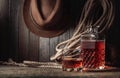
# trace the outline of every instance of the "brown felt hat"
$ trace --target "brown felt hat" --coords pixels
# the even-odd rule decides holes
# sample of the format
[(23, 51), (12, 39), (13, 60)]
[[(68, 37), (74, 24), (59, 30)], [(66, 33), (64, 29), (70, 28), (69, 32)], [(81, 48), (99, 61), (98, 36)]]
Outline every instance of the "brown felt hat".
[(23, 8), (23, 14), (24, 20), (26, 24), (26, 25), (30, 31), (42, 37), (53, 37), (61, 34), (66, 30), (68, 26), (67, 25), (69, 22), (70, 13), (68, 12), (70, 12), (68, 7), (68, 3), (67, 6), (65, 3), (67, 2), (63, 2), (66, 0), (25, 0)]

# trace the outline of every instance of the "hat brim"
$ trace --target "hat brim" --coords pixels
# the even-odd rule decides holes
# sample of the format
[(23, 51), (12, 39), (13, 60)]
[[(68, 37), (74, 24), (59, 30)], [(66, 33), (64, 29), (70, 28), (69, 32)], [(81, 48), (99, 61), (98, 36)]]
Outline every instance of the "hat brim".
[[(53, 27), (57, 27), (57, 25), (61, 25), (62, 27), (59, 28), (61, 29), (51, 30), (47, 30), (39, 28), (35, 22), (34, 22), (30, 13), (30, 6), (31, 0), (25, 0), (23, 8), (23, 14), (24, 20), (26, 24), (26, 25), (31, 32), (35, 33), (35, 34), (40, 36), (43, 37), (53, 37), (57, 36), (61, 34), (66, 30), (68, 26), (67, 27), (66, 23), (68, 20), (67, 21), (68, 17), (67, 19), (68, 14), (67, 16), (62, 18), (63, 19), (59, 21), (61, 22), (57, 22)], [(64, 14), (63, 16), (65, 16)]]

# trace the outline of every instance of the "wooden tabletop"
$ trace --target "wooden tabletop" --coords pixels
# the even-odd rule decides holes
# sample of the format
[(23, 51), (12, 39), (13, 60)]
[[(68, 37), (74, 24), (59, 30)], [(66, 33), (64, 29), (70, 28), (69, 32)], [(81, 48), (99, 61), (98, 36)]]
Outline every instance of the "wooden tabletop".
[(44, 67), (35, 67), (37, 68), (33, 67), (26, 67), (10, 66), (0, 66), (0, 78), (120, 78), (120, 71), (118, 70), (111, 71), (111, 70), (100, 71), (96, 71), (82, 72), (70, 72), (62, 71), (62, 69), (60, 68)]

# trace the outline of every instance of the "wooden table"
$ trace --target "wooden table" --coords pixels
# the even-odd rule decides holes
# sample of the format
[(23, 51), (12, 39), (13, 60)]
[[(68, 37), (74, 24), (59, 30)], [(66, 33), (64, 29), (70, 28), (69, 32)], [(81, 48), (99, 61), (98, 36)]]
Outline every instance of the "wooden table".
[(94, 72), (96, 71), (92, 72), (70, 72), (62, 71), (62, 69), (60, 68), (44, 67), (34, 68), (36, 67), (25, 67), (9, 66), (0, 66), (0, 78), (120, 78), (120, 71), (118, 70), (114, 71), (116, 70), (112, 71), (100, 71)]

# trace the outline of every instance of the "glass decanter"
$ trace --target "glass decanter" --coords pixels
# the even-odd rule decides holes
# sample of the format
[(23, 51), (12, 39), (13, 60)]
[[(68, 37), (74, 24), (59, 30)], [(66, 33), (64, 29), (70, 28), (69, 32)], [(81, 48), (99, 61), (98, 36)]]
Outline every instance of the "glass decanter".
[(105, 40), (104, 39), (99, 37), (98, 30), (99, 27), (98, 26), (94, 28), (91, 26), (87, 28), (87, 32), (83, 34), (82, 33), (81, 40), (81, 55), (80, 55), (83, 59), (83, 67), (86, 68), (91, 68), (100, 69), (104, 69), (105, 65)]

